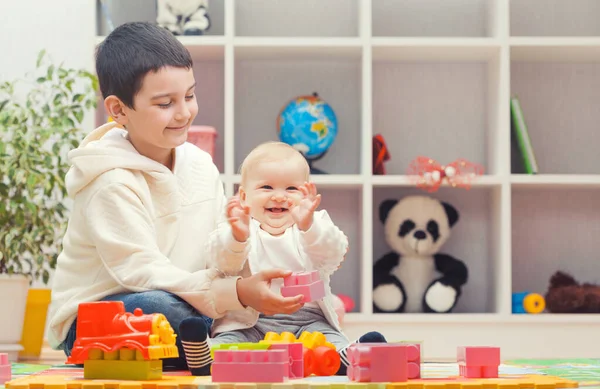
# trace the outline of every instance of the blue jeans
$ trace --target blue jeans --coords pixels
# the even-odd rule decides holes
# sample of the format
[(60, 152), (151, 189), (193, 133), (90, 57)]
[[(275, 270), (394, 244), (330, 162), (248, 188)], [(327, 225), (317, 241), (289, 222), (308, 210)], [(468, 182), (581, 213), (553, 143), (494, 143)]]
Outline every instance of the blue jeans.
[[(157, 290), (137, 293), (125, 293), (108, 296), (102, 299), (102, 301), (123, 301), (127, 312), (133, 312), (135, 308), (141, 308), (144, 313), (163, 313), (177, 334), (176, 343), (179, 353), (179, 357), (163, 359), (163, 368), (166, 370), (188, 370), (183, 348), (181, 342), (179, 331), (179, 325), (185, 319), (191, 317), (200, 317), (205, 320), (209, 328), (212, 324), (212, 319), (201, 314), (194, 308), (178, 296), (172, 294), (164, 291)], [(65, 340), (61, 346), (67, 356), (70, 356), (73, 345), (76, 339), (76, 326), (77, 320), (75, 320), (70, 329)]]

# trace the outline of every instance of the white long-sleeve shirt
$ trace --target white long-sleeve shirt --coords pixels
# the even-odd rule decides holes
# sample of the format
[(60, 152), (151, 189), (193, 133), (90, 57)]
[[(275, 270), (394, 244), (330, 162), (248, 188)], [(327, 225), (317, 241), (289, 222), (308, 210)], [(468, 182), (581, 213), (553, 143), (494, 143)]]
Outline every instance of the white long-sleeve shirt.
[[(330, 285), (330, 277), (337, 269), (343, 260), (348, 247), (348, 240), (344, 233), (334, 224), (325, 209), (314, 213), (313, 224), (305, 233), (295, 225), (287, 229), (282, 235), (274, 236), (261, 229), (258, 221), (251, 219), (250, 228), (250, 236), (247, 242), (250, 246), (249, 252), (242, 250), (239, 242), (234, 240), (230, 226), (222, 224), (220, 229), (211, 234), (209, 242), (211, 249), (210, 256), (212, 265), (228, 276), (241, 275), (245, 277), (263, 270), (278, 268), (299, 272), (318, 270), (325, 287), (325, 297), (314, 304), (321, 308), (328, 322), (341, 332), (339, 321), (333, 305), (333, 298)], [(212, 334), (251, 327), (255, 325), (260, 313), (248, 306), (245, 310), (231, 311), (213, 323)], [(272, 280), (271, 286), (274, 292), (279, 294), (283, 279)]]
[[(99, 300), (108, 295), (130, 291), (166, 290), (179, 296), (205, 315), (215, 318), (221, 316), (229, 309), (244, 309), (237, 297), (236, 282), (239, 277), (224, 278), (215, 268), (209, 269), (205, 255), (208, 236), (222, 223), (227, 224), (224, 214), (226, 200), (219, 174), (209, 154), (188, 143), (176, 148), (174, 172), (157, 162), (139, 154), (126, 138), (126, 132), (116, 127), (115, 123), (108, 123), (91, 132), (78, 148), (68, 153), (72, 166), (66, 177), (67, 189), (74, 202), (58, 263), (53, 279), (52, 302), (49, 311), (49, 344), (56, 349), (64, 339), (76, 315), (79, 303)], [(243, 253), (247, 245), (234, 242), (233, 248)]]

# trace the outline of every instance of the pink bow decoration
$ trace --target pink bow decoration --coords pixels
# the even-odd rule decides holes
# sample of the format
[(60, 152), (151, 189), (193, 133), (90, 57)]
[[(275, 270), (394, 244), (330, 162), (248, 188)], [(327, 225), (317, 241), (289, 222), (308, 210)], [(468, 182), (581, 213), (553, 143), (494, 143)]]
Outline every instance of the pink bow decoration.
[(442, 165), (431, 158), (420, 156), (410, 163), (407, 174), (410, 176), (416, 186), (430, 193), (437, 191), (445, 179), (451, 187), (461, 187), (469, 190), (471, 182), (476, 176), (484, 174), (484, 168), (480, 165), (468, 161), (464, 159), (459, 159), (447, 165)]

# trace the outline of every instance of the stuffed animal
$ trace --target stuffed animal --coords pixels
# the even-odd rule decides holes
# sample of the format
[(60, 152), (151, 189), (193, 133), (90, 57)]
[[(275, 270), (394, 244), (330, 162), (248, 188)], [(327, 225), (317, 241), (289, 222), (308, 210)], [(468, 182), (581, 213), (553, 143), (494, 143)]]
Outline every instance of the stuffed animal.
[(551, 313), (600, 313), (600, 286), (589, 283), (579, 283), (568, 273), (557, 271), (550, 279), (550, 283), (545, 297), (547, 309)]
[(422, 312), (447, 313), (454, 308), (461, 294), (461, 288), (467, 282), (468, 270), (464, 262), (447, 254), (437, 252), (451, 235), (451, 230), (459, 218), (459, 213), (452, 205), (427, 196), (407, 196), (400, 200), (388, 199), (381, 203), (379, 209), (379, 217), (384, 226), (386, 242), (393, 249), (375, 263), (373, 271), (373, 310), (377, 313)]
[(208, 0), (157, 0), (157, 23), (161, 26), (167, 29), (176, 35), (201, 35), (210, 28), (211, 22), (207, 13), (208, 5)]

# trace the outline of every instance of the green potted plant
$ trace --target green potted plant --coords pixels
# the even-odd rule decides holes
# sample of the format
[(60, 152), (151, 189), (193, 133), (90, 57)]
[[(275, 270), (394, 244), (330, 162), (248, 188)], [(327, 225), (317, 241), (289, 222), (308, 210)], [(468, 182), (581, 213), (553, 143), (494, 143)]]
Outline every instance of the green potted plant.
[[(0, 324), (0, 352), (7, 352), (13, 361), (20, 354), (39, 354), (44, 331), (47, 308), (50, 301), (49, 289), (30, 289), (30, 285), (35, 281), (48, 285), (50, 273), (55, 267), (68, 217), (68, 202), (64, 179), (68, 169), (67, 151), (77, 146), (83, 135), (82, 125), (86, 111), (96, 106), (98, 84), (95, 75), (85, 70), (55, 65), (42, 50), (38, 56), (35, 69), (24, 78), (0, 83), (0, 311), (4, 314)], [(41, 299), (41, 304), (34, 301)]]

